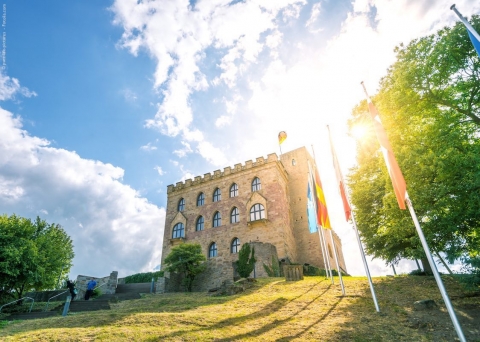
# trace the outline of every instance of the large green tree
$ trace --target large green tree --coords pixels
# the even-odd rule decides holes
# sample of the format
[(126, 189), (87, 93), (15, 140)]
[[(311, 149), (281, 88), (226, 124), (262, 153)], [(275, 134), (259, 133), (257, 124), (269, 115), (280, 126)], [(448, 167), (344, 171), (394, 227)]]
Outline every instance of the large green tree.
[(37, 217), (35, 221), (14, 215), (8, 216), (4, 215), (0, 217), (0, 297), (7, 298), (21, 298), (24, 293), (31, 290), (38, 291), (55, 288), (60, 275), (64, 273), (68, 273), (72, 265), (72, 260), (74, 256), (72, 241), (60, 225), (56, 224), (49, 224)]
[(192, 292), (193, 283), (196, 276), (204, 271), (206, 267), (205, 262), (206, 258), (203, 254), (199, 244), (184, 243), (186, 244), (181, 244), (174, 247), (172, 249), (164, 261), (167, 271), (179, 273), (183, 275), (183, 284), (188, 292)]
[[(406, 46), (396, 48), (397, 59), (381, 82), (379, 91), (374, 100), (407, 183), (407, 189), (431, 249), (437, 254), (445, 252), (450, 262), (458, 258), (476, 259), (480, 246), (480, 62), (463, 26), (458, 24), (451, 28), (445, 28), (433, 35), (415, 40)], [(393, 264), (402, 258), (424, 258), (424, 253), (408, 211), (399, 211), (386, 167), (373, 131), (366, 103), (362, 102), (354, 110), (350, 126), (365, 125), (369, 133), (358, 142), (357, 159), (358, 163), (349, 176), (352, 198), (359, 227), (368, 253)], [(476, 16), (472, 23), (480, 29), (480, 19)]]

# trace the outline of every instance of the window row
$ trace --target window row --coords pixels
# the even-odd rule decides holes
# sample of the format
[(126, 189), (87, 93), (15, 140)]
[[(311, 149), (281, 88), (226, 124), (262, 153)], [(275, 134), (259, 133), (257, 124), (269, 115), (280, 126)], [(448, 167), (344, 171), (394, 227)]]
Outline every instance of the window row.
[[(255, 221), (265, 219), (265, 210), (263, 205), (258, 203), (253, 205), (250, 209), (250, 221)], [(172, 238), (180, 238), (185, 237), (185, 228), (183, 223), (178, 223), (174, 226), (172, 234)], [(239, 223), (239, 209), (235, 206), (230, 213), (230, 223)], [(212, 227), (218, 227), (222, 225), (222, 220), (221, 213), (217, 211), (214, 215), (212, 221)], [(205, 221), (203, 216), (199, 216), (196, 221), (195, 228), (196, 231), (204, 231)]]
[[(255, 177), (251, 184), (252, 192), (259, 191), (261, 188), (261, 183), (259, 178)], [(237, 197), (238, 195), (238, 185), (235, 183), (233, 183), (230, 188), (230, 198)], [(212, 200), (213, 202), (217, 202), (221, 200), (221, 190), (218, 188), (216, 188), (213, 193)], [(197, 204), (196, 202), (197, 207), (205, 205), (205, 195), (202, 191), (197, 197)], [(180, 211), (185, 211), (185, 199), (181, 198), (178, 203), (177, 210)]]
[[(231, 243), (230, 246), (230, 253), (235, 254), (239, 252), (240, 248), (240, 241), (238, 238), (234, 238)], [(208, 257), (211, 258), (216, 257), (218, 254), (217, 244), (214, 242), (213, 242), (209, 245), (208, 252)]]

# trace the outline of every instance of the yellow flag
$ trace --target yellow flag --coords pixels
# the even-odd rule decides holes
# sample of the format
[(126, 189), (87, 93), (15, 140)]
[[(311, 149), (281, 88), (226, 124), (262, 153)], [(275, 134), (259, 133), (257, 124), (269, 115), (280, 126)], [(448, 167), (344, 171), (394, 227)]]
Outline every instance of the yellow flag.
[(281, 131), (278, 135), (279, 144), (281, 144), (286, 140), (287, 136), (287, 135), (285, 131)]

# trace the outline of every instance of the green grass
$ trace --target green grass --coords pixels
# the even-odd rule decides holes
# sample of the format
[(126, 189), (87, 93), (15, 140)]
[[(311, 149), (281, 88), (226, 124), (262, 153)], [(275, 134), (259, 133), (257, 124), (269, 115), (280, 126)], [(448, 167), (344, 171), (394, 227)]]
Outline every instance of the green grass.
[[(413, 302), (422, 299), (432, 299), (441, 304), (441, 297), (433, 277), (413, 277), (373, 278), (381, 313), (376, 313), (366, 278), (344, 277), (346, 296), (342, 296), (337, 277), (334, 285), (322, 277), (306, 277), (303, 281), (287, 282), (281, 278), (260, 279), (252, 288), (241, 294), (233, 296), (212, 297), (205, 293), (176, 293), (148, 295), (141, 299), (111, 304), (112, 310), (71, 314), (65, 317), (55, 317), (44, 319), (0, 323), (0, 340), (5, 341), (248, 341), (427, 341), (438, 340), (428, 328), (411, 328), (408, 321), (413, 314)], [(478, 297), (463, 297), (467, 291), (452, 278), (446, 277), (444, 281), (451, 297), (458, 297), (454, 304), (470, 303), (479, 304)], [(452, 340), (452, 325), (441, 323), (437, 329), (446, 329), (445, 341)], [(439, 310), (442, 315), (448, 320), (448, 314)]]

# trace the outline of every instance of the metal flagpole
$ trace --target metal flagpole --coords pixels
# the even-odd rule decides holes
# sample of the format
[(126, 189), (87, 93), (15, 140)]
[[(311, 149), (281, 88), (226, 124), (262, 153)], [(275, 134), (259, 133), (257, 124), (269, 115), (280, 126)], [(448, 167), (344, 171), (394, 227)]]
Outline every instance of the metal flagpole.
[(331, 227), (330, 232), (330, 237), (333, 245), (335, 260), (338, 273), (342, 291), (342, 294), (345, 295), (345, 290), (342, 276), (340, 267), (339, 266), (337, 252), (334, 239), (333, 236), (333, 230)]
[[(353, 210), (352, 209), (350, 213), (352, 220), (353, 226), (357, 240), (358, 245), (368, 280), (371, 292), (375, 307), (377, 312), (380, 312), (380, 309), (377, 300), (372, 279), (369, 270), (363, 246), (361, 241), (356, 222), (355, 217)], [(350, 198), (348, 190), (346, 187), (344, 179), (340, 167), (331, 136), (330, 130), (328, 124), (327, 127), (329, 134), (330, 142), (333, 158), (338, 161), (336, 166), (334, 161), (334, 166), (338, 171), (340, 178), (341, 184), (343, 188), (347, 202), (350, 208), (352, 207), (350, 202)]]
[(427, 257), (429, 263), (442, 296), (455, 329), (459, 338), (461, 342), (466, 342), (466, 340), (462, 330), (455, 313), (452, 305), (434, 261), (430, 251), (429, 247), (422, 230), (410, 199), (407, 192), (405, 200), (415, 225), (418, 234)]
[(323, 227), (320, 226), (319, 231), (320, 233), (321, 231), (322, 239), (323, 244), (324, 242), (324, 247), (326, 251), (325, 257), (326, 256), (329, 274), (329, 276), (331, 279), (332, 284), (334, 284), (333, 274), (331, 270), (330, 257), (326, 240)]
[(322, 257), (324, 265), (325, 273), (325, 278), (328, 278), (329, 276), (329, 270), (327, 266), (326, 256), (324, 246), (322, 239), (322, 236), (320, 231), (321, 227), (319, 228), (317, 225), (317, 230), (319, 235), (319, 239), (322, 252)]
[(454, 11), (473, 36), (479, 41), (480, 41), (480, 36), (476, 31), (466, 19), (466, 18), (462, 16), (460, 12), (456, 9), (455, 4), (454, 4), (449, 8)]
[[(377, 312), (380, 312), (380, 309), (377, 300), (372, 280), (366, 258), (362, 243), (358, 231), (354, 213), (352, 210), (351, 215), (353, 224), (355, 233), (356, 233), (357, 240), (361, 254), (366, 274), (368, 279), (371, 292), (375, 307)], [(348, 194), (347, 196), (347, 201), (348, 199)]]

